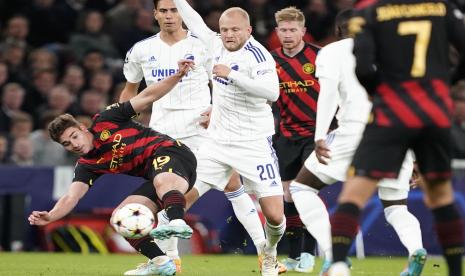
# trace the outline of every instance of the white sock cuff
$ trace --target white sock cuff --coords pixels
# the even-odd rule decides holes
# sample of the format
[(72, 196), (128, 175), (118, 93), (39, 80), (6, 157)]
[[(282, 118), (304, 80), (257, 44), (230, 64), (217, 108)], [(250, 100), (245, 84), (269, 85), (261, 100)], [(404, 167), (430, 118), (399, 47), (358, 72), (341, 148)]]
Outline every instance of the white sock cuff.
[(245, 194), (245, 191), (244, 186), (241, 186), (238, 190), (231, 192), (225, 192), (225, 196), (226, 196), (228, 200), (232, 201), (238, 198), (244, 194)]
[(167, 225), (169, 222), (170, 221), (165, 210), (164, 209), (162, 210), (157, 213), (158, 223), (158, 224), (163, 225)]
[(266, 227), (270, 230), (275, 233), (284, 233), (284, 231), (286, 227), (286, 219), (283, 215), (283, 221), (278, 225), (274, 225), (270, 224), (266, 219)]
[(289, 187), (290, 193), (296, 193), (302, 191), (310, 191), (316, 194), (320, 193), (318, 192), (320, 191), (316, 189), (307, 185), (300, 183), (296, 181), (292, 181)]

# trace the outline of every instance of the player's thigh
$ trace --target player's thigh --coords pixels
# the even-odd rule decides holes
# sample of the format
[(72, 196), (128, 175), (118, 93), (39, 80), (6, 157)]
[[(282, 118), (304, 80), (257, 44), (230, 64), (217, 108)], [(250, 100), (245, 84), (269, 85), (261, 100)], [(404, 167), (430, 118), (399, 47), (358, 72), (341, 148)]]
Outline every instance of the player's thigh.
[(414, 163), (413, 153), (409, 150), (406, 155), (397, 179), (381, 179), (378, 183), (378, 194), (380, 198), (385, 201), (392, 200), (397, 200), (406, 199), (410, 188), (410, 180), (412, 176), (413, 171)]
[(198, 183), (195, 185), (199, 192), (210, 188), (204, 185), (208, 185), (216, 189), (223, 191), (231, 178), (232, 170), (231, 166), (227, 164), (226, 156), (231, 154), (231, 149), (210, 139), (206, 143), (202, 144), (198, 153), (197, 154), (198, 163), (197, 170)]
[(304, 165), (308, 170), (325, 184), (330, 185), (338, 181), (345, 181), (348, 169), (352, 160), (353, 156), (361, 138), (360, 134), (344, 133), (343, 131), (335, 130), (328, 135), (327, 144), (330, 151), (331, 158), (326, 165), (319, 162), (314, 151), (305, 161)]
[(367, 125), (353, 159), (349, 174), (377, 179), (388, 178), (397, 178), (410, 143), (415, 137), (418, 131), (417, 129), (410, 129), (402, 127), (380, 127), (372, 125)]
[(242, 177), (245, 190), (254, 192), (259, 198), (269, 196), (283, 196), (283, 189), (278, 168), (278, 162), (272, 146), (268, 141), (268, 139), (258, 139), (260, 140), (249, 141), (246, 143), (239, 143), (234, 146), (236, 149), (234, 154), (229, 156), (229, 163)]
[(158, 197), (154, 186), (152, 181), (146, 181), (135, 190), (118, 205), (113, 212), (127, 204), (134, 203), (139, 203), (144, 205), (148, 207), (151, 211), (155, 213), (159, 210), (163, 209), (162, 206), (161, 201)]
[(277, 135), (273, 142), (273, 146), (276, 152), (277, 158), (278, 158), (279, 172), (283, 181), (289, 181), (294, 179), (299, 171), (302, 165), (302, 142), (293, 140), (281, 135)]
[(208, 136), (204, 135), (192, 135), (194, 136), (185, 137), (177, 139), (189, 147), (193, 153), (197, 156), (197, 154), (200, 149), (201, 145), (207, 141), (208, 141)]
[(451, 146), (451, 134), (449, 128), (427, 127), (429, 128), (424, 128), (412, 145), (413, 150), (414, 150), (419, 169), (422, 175), (426, 181), (435, 181), (448, 180), (451, 175), (451, 166), (450, 164), (452, 147)]

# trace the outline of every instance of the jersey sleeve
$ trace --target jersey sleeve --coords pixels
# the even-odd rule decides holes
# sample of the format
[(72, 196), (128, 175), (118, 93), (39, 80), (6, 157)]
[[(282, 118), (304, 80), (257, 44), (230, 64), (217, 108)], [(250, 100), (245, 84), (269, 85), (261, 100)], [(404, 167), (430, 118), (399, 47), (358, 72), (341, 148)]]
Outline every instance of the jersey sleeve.
[(338, 85), (340, 81), (341, 73), (340, 75), (341, 67), (340, 60), (338, 56), (339, 53), (334, 51), (339, 49), (330, 46), (329, 47), (325, 47), (320, 50), (316, 59), (316, 75), (319, 79), (320, 88), (317, 105), (315, 137), (315, 141), (317, 141), (325, 138), (337, 109), (339, 98)]
[(447, 14), (448, 25), (447, 26), (448, 30), (448, 34), (449, 40), (456, 49), (457, 49), (461, 56), (457, 67), (452, 74), (451, 82), (454, 83), (461, 79), (465, 78), (465, 23), (463, 14), (456, 6), (451, 3), (447, 2), (448, 7)]
[(127, 53), (126, 56), (124, 63), (123, 69), (123, 73), (127, 81), (131, 83), (138, 83), (142, 80), (144, 75), (143, 74), (142, 67), (139, 59), (137, 55), (137, 48), (135, 44)]
[(316, 60), (316, 69), (315, 76), (318, 78), (324, 77), (324, 78), (338, 81), (340, 77), (340, 71), (337, 65), (338, 55), (330, 50), (335, 48), (323, 47), (318, 53)]
[(174, 0), (176, 7), (184, 22), (190, 31), (201, 40), (204, 44), (210, 48), (214, 47), (213, 44), (217, 43), (218, 38), (218, 34), (210, 29), (205, 23), (202, 17), (188, 4), (186, 0)]
[(250, 77), (240, 73), (240, 72), (233, 70), (230, 73), (228, 77), (238, 85), (245, 89), (248, 93), (257, 97), (261, 97), (273, 102), (277, 100), (279, 96), (279, 79), (276, 70), (276, 63), (269, 52), (254, 50), (251, 65), (251, 72)]
[(371, 7), (356, 12), (354, 17), (351, 18), (349, 22), (349, 31), (354, 38), (354, 47), (353, 52), (356, 59), (356, 67), (355, 71), (359, 81), (366, 90), (368, 94), (373, 94), (379, 82), (378, 73), (375, 66), (376, 60), (376, 51), (372, 21), (372, 8)]
[(101, 176), (102, 174), (97, 173), (91, 169), (90, 165), (87, 165), (79, 162), (82, 160), (79, 160), (76, 165), (74, 171), (74, 173), (73, 182), (77, 181), (85, 183), (91, 187), (97, 178)]
[(120, 123), (131, 120), (137, 116), (137, 114), (134, 110), (130, 102), (128, 100), (127, 102), (121, 103), (115, 103), (109, 106), (103, 111), (98, 114), (97, 115), (95, 119), (97, 121), (102, 121), (102, 120)]

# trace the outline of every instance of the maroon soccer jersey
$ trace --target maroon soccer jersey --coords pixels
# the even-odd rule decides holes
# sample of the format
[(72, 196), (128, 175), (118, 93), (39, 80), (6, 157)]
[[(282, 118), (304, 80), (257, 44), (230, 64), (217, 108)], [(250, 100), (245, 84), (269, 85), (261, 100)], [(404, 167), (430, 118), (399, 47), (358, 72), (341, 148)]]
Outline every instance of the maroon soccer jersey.
[(154, 154), (159, 148), (172, 146), (177, 142), (165, 134), (164, 135), (131, 120), (136, 114), (130, 102), (126, 102), (121, 104), (117, 103), (110, 106), (104, 111), (95, 115), (93, 119), (93, 123), (89, 131), (94, 135), (94, 149), (79, 159), (75, 168), (75, 172), (74, 181), (80, 181), (92, 185), (95, 180), (102, 174), (124, 174), (149, 178), (146, 174), (151, 163)]
[(283, 136), (291, 138), (311, 137), (314, 135), (316, 119), (317, 102), (319, 90), (319, 84), (315, 75), (315, 60), (319, 47), (306, 43), (303, 49), (294, 57), (290, 57), (284, 54), (281, 48), (275, 50), (271, 53), (275, 60), (280, 83), (280, 96), (275, 104), (279, 110), (280, 120), (279, 127), (279, 131)]

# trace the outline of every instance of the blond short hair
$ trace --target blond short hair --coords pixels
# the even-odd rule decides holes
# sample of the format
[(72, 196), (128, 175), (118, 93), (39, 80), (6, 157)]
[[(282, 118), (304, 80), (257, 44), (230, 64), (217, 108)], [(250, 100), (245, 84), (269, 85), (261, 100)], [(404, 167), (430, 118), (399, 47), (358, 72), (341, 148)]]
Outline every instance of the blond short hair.
[(284, 21), (295, 21), (299, 22), (303, 27), (305, 24), (305, 17), (302, 11), (299, 9), (293, 6), (292, 6), (280, 10), (275, 13), (275, 19), (277, 24)]
[(246, 21), (247, 25), (250, 25), (250, 18), (248, 12), (243, 9), (239, 7), (233, 7), (227, 9), (222, 13), (221, 17), (225, 16), (229, 16), (233, 14), (238, 15), (240, 15)]

